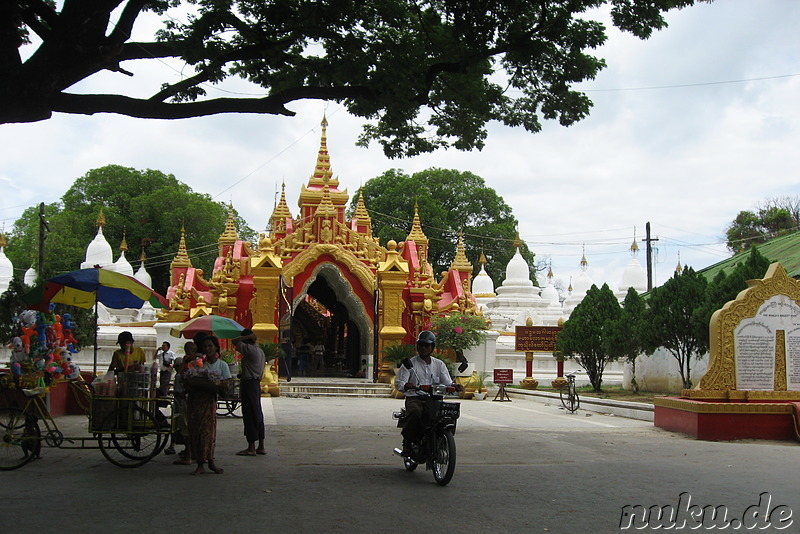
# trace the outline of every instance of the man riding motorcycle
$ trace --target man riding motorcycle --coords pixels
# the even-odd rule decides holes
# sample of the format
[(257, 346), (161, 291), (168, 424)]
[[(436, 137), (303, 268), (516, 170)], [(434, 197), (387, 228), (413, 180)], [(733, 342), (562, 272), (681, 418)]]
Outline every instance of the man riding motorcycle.
[(405, 393), (405, 407), (407, 418), (402, 430), (403, 442), (402, 456), (410, 457), (412, 453), (411, 445), (421, 439), (425, 426), (425, 422), (428, 416), (426, 399), (430, 394), (419, 387), (437, 384), (455, 387), (459, 392), (463, 387), (453, 382), (446, 365), (439, 359), (432, 356), (435, 345), (436, 338), (432, 331), (421, 331), (416, 341), (417, 355), (410, 359), (411, 366), (403, 365), (396, 371), (395, 386), (397, 390)]

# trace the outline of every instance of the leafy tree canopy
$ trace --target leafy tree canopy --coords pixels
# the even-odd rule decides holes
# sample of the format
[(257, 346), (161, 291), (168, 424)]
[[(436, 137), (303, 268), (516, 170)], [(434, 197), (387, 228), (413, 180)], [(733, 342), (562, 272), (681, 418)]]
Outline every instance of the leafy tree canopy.
[(707, 352), (708, 323), (704, 321), (700, 311), (704, 302), (707, 284), (706, 279), (688, 266), (682, 273), (677, 273), (664, 284), (652, 290), (647, 301), (648, 306), (643, 323), (643, 339), (647, 353), (651, 354), (660, 347), (664, 347), (677, 360), (684, 388), (691, 388), (691, 357), (699, 358)]
[[(45, 211), (50, 230), (45, 243), (44, 278), (77, 269), (85, 259), (86, 248), (97, 232), (96, 223), (101, 207), (107, 223), (102, 232), (114, 251), (114, 260), (118, 258), (120, 245), (124, 236), (129, 248), (126, 257), (136, 270), (142, 250), (149, 259), (145, 266), (152, 277), (154, 289), (162, 294), (170, 283), (169, 264), (177, 252), (182, 226), (186, 228), (186, 241), (193, 264), (209, 273), (218, 252), (217, 241), (224, 229), (229, 209), (222, 203), (213, 201), (208, 195), (197, 193), (174, 177), (155, 170), (137, 170), (116, 165), (110, 165), (90, 171), (75, 181), (59, 202), (47, 205)], [(27, 209), (14, 225), (6, 253), (17, 267), (35, 264), (38, 253), (39, 220), (38, 205)], [(252, 239), (256, 233), (235, 216), (240, 237), (245, 240)]]
[(615, 296), (607, 284), (598, 289), (596, 285), (592, 285), (581, 302), (574, 309), (556, 340), (556, 350), (568, 358), (574, 359), (586, 372), (595, 392), (601, 391), (603, 373), (607, 364), (620, 358), (621, 352), (613, 348), (608, 339), (612, 334), (615, 323), (621, 315), (621, 309)]
[(740, 212), (727, 228), (726, 233), (728, 249), (735, 253), (740, 252), (779, 236), (796, 231), (800, 228), (800, 197), (785, 196), (767, 199), (756, 206), (755, 211), (745, 210)]
[[(448, 269), (455, 256), (459, 233), (463, 231), (466, 256), (477, 270), (481, 250), (488, 260), (486, 272), (498, 286), (505, 276), (505, 268), (515, 253), (514, 242), (518, 224), (511, 209), (493, 189), (486, 186), (482, 178), (469, 172), (432, 168), (409, 175), (395, 168), (366, 182), (362, 189), (365, 204), (372, 220), (373, 233), (385, 244), (389, 240), (404, 241), (411, 230), (416, 203), (423, 231), (429, 240), (428, 259), (436, 275)], [(523, 243), (521, 252), (531, 269), (531, 279), (535, 282), (534, 256)], [(359, 196), (354, 194), (349, 211), (354, 212)]]
[[(484, 0), (333, 0), (325, 2), (302, 0), (102, 0), (15, 0), (0, 5), (0, 123), (41, 121), (56, 112), (81, 114), (114, 113), (143, 118), (181, 118), (233, 112), (294, 115), (287, 105), (302, 99), (341, 101), (350, 113), (367, 120), (360, 143), (378, 140), (388, 156), (414, 155), (450, 145), (463, 150), (483, 147), (488, 120), (537, 132), (545, 118), (567, 126), (587, 117), (592, 103), (584, 93), (572, 89), (574, 84), (594, 78), (606, 62), (588, 53), (606, 42), (606, 27), (586, 11), (609, 5), (614, 26), (644, 39), (665, 26), (664, 12), (708, 0), (505, 0), (491, 3)], [(126, 95), (126, 80), (150, 64), (174, 57), (185, 63), (180, 81), (167, 80), (144, 97)], [(241, 77), (264, 89), (258, 96), (207, 98), (207, 89), (229, 77)], [(69, 88), (104, 71), (116, 73), (118, 84), (109, 94), (82, 94)], [(133, 30), (148, 31), (145, 10), (155, 13), (164, 24), (151, 41), (132, 41)]]

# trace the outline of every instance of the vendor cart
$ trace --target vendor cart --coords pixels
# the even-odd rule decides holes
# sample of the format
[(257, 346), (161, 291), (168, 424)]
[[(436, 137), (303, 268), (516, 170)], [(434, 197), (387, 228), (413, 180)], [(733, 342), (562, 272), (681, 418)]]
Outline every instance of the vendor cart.
[(231, 379), (231, 386), (227, 392), (218, 396), (216, 414), (219, 416), (223, 416), (242, 417), (241, 410), (240, 383), (240, 379), (235, 377)]
[[(0, 405), (0, 470), (11, 470), (21, 467), (40, 455), (43, 440), (46, 446), (64, 449), (99, 449), (108, 461), (120, 467), (131, 468), (143, 465), (163, 450), (173, 430), (172, 399), (168, 397), (156, 398), (146, 380), (141, 377), (122, 377), (113, 395), (97, 395), (88, 384), (79, 379), (69, 385), (88, 401), (88, 435), (69, 437), (63, 435), (51, 415), (44, 400), (46, 388), (16, 389), (8, 378), (0, 377), (0, 389), (3, 401)], [(158, 406), (165, 406), (170, 416), (164, 415)], [(129, 386), (132, 380), (136, 383), (136, 387)], [(44, 435), (40, 425), (44, 426)]]

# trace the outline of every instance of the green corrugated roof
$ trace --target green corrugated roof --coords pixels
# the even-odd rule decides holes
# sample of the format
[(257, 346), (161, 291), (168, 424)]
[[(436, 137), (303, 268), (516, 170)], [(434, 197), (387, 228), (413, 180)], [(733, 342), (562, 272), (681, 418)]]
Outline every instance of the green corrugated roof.
[[(758, 251), (772, 262), (780, 262), (790, 277), (796, 278), (800, 277), (800, 231), (773, 239), (757, 246)], [(705, 276), (708, 281), (712, 281), (719, 271), (724, 269), (726, 274), (730, 274), (738, 263), (745, 261), (750, 250), (735, 255), (727, 259), (698, 271)]]

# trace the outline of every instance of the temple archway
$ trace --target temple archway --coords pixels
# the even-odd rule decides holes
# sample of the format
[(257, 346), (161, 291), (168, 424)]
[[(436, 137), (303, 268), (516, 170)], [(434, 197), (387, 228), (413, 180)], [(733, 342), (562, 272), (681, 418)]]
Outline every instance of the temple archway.
[[(299, 346), (308, 345), (309, 355), (298, 354), (298, 365), (302, 357), (307, 359), (306, 375), (311, 376), (342, 376), (353, 375), (360, 368), (362, 359), (368, 358), (372, 351), (374, 330), (372, 321), (362, 301), (355, 293), (350, 283), (339, 267), (333, 263), (322, 263), (316, 267), (295, 297), (293, 309), (292, 328), (295, 336), (300, 335), (302, 339), (295, 338)], [(321, 342), (324, 346), (324, 355), (321, 363), (314, 347)]]

